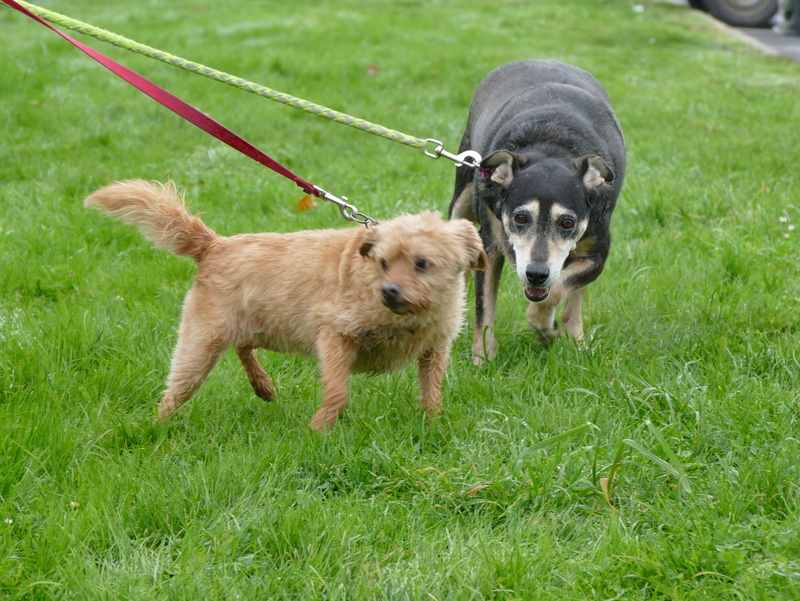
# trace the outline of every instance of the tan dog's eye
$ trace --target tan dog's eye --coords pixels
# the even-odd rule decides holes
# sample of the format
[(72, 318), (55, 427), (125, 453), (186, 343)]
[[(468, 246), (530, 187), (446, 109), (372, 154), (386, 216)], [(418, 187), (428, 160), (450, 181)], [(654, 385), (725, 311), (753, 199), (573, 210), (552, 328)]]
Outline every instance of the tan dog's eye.
[(417, 271), (423, 271), (427, 270), (430, 266), (430, 265), (426, 259), (422, 258), (418, 258), (415, 262), (415, 267)]
[(380, 263), (381, 263), (381, 266), (384, 271), (388, 271), (389, 267), (388, 263), (386, 259), (382, 259)]
[(575, 223), (574, 219), (570, 218), (564, 218), (561, 223), (561, 227), (568, 230), (574, 228), (575, 224)]
[(515, 223), (519, 225), (523, 225), (527, 224), (529, 220), (527, 215), (524, 213), (518, 213), (513, 216)]

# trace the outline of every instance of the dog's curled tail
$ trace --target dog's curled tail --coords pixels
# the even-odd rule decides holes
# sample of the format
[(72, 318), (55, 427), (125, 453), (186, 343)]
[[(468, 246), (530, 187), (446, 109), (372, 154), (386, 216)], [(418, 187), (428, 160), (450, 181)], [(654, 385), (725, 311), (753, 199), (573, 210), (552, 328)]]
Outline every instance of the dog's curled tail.
[(199, 262), (211, 242), (216, 238), (217, 234), (203, 223), (199, 217), (190, 215), (186, 210), (182, 196), (171, 181), (164, 184), (135, 179), (115, 183), (97, 190), (84, 201), (85, 207), (94, 207), (126, 223), (139, 227), (156, 246), (178, 255), (188, 256)]

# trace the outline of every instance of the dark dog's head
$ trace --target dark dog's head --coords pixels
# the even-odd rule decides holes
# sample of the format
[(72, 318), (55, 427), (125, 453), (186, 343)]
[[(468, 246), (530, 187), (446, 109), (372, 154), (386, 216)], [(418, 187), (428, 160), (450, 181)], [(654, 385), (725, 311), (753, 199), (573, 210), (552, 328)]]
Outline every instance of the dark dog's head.
[(482, 197), (489, 203), (496, 218), (501, 222), (513, 254), (516, 273), (524, 286), (527, 298), (534, 302), (544, 301), (549, 295), (550, 287), (559, 280), (564, 263), (586, 231), (589, 222), (592, 199), (602, 185), (613, 180), (614, 174), (603, 159), (595, 155), (587, 155), (571, 161), (542, 155), (518, 155), (502, 149), (483, 160), (479, 169), (479, 190)]
[(372, 227), (364, 234), (359, 251), (362, 257), (375, 263), (375, 284), (385, 307), (397, 314), (417, 313), (430, 310), (435, 306), (444, 304), (454, 296), (463, 297), (464, 273), (476, 269), (486, 269), (487, 258), (479, 235), (473, 223), (462, 219), (444, 221), (438, 213), (424, 212), (417, 215), (404, 215)]

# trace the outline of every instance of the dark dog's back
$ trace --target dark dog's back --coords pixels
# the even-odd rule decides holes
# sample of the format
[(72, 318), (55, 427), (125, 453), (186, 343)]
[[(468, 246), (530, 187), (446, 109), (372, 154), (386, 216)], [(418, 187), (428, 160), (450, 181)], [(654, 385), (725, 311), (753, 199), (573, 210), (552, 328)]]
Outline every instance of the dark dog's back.
[[(467, 134), (476, 129), (482, 133), (492, 135), (509, 121), (523, 121), (525, 112), (540, 106), (565, 103), (574, 105), (577, 110), (585, 109), (590, 110), (604, 109), (611, 112), (608, 96), (600, 83), (589, 73), (571, 65), (552, 60), (528, 60), (505, 64), (495, 69), (487, 75), (477, 90), (470, 105), (470, 118), (466, 130)], [(473, 125), (473, 117), (484, 118), (491, 114), (490, 122)], [(489, 140), (475, 140), (479, 146)], [(490, 105), (493, 110), (486, 110)]]
[[(577, 67), (554, 60), (527, 60), (505, 64), (491, 71), (478, 87), (470, 105), (469, 117), (459, 151), (480, 149), (484, 156), (501, 148), (514, 151), (532, 144), (551, 145), (548, 150), (575, 156), (596, 154), (604, 159), (614, 172), (615, 178), (606, 194), (611, 202), (615, 202), (623, 183), (626, 164), (626, 150), (623, 136), (604, 88), (590, 73)], [(462, 166), (458, 169), (453, 201), (460, 195), (465, 186), (472, 184), (474, 172), (471, 168)]]

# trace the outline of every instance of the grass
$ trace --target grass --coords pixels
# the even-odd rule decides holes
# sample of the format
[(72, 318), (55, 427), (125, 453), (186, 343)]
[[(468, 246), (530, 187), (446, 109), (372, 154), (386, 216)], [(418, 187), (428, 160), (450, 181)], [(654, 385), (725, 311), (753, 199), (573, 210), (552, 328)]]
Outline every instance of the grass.
[[(646, 1), (639, 12), (623, 1), (374, 2), (104, 2), (47, 2), (47, 7), (167, 51), (423, 138), (437, 137), (456, 150), (472, 93), (484, 75), (497, 64), (524, 58), (557, 58), (588, 69), (605, 84), (628, 140), (629, 170), (614, 222), (615, 240), (606, 272), (587, 294), (587, 341), (583, 346), (564, 338), (543, 351), (524, 327), (524, 299), (511, 273), (503, 279), (498, 321), (499, 360), (476, 369), (469, 362), (469, 330), (458, 339), (446, 377), (445, 415), (427, 427), (416, 411), (414, 369), (383, 377), (353, 377), (353, 404), (334, 431), (322, 438), (305, 429), (321, 395), (314, 361), (290, 356), (262, 356), (280, 391), (277, 404), (255, 399), (234, 356), (227, 355), (181, 417), (166, 425), (154, 424), (154, 408), (165, 378), (181, 301), (194, 273), (191, 263), (152, 248), (138, 232), (82, 208), (81, 199), (101, 185), (129, 177), (176, 180), (211, 227), (223, 233), (344, 226), (333, 206), (297, 212), (300, 190), (216, 142), (121, 82), (46, 29), (10, 10), (0, 10), (0, 127), (0, 555), (0, 597), (10, 599), (649, 599), (780, 600), (800, 597), (799, 461), (800, 295), (798, 173), (800, 65), (753, 50), (688, 8)], [(214, 116), (307, 179), (350, 200), (378, 219), (426, 208), (445, 210), (452, 190), (453, 167), (414, 151), (125, 52), (92, 44)]]

